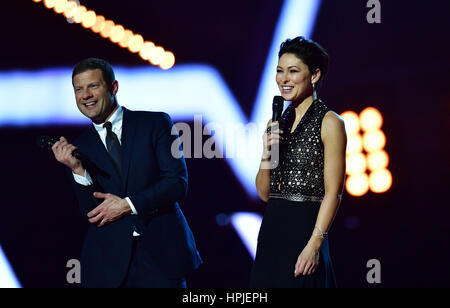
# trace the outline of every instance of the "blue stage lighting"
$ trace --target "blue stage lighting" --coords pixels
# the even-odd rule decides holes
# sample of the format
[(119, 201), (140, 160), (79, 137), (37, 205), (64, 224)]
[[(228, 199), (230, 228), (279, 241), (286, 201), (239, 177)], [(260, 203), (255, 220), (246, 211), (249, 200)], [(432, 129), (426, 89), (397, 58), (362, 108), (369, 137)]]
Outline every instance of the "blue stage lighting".
[(21, 286), (19, 282), (15, 276), (13, 271), (10, 266), (6, 257), (0, 245), (0, 288), (21, 288)]

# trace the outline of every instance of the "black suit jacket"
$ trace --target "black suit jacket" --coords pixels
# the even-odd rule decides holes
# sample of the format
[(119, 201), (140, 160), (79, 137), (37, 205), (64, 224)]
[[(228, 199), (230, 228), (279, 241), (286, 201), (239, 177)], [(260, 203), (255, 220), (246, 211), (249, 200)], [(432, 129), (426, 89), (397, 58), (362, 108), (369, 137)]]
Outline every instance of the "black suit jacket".
[(133, 111), (123, 108), (122, 140), (122, 177), (118, 174), (106, 149), (93, 125), (73, 143), (91, 160), (84, 164), (93, 181), (93, 185), (85, 186), (76, 183), (70, 175), (82, 215), (88, 220), (87, 213), (104, 201), (93, 198), (94, 191), (113, 194), (122, 198), (129, 197), (139, 215), (128, 215), (116, 221), (99, 228), (96, 224), (89, 226), (83, 247), (81, 262), (81, 275), (82, 285), (86, 287), (119, 287), (126, 275), (131, 256), (133, 225), (137, 227), (146, 248), (152, 257), (166, 275), (171, 278), (181, 278), (203, 263), (196, 247), (193, 235), (177, 202), (185, 197), (187, 190), (187, 168), (183, 157), (177, 158), (172, 155), (172, 149), (182, 154), (177, 135), (171, 135), (173, 123), (166, 113)]

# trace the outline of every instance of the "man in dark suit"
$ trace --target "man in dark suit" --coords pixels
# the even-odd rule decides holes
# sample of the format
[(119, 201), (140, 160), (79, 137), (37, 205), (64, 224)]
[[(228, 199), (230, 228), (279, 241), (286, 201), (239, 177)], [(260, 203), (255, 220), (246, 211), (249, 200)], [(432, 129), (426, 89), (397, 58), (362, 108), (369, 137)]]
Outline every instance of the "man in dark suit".
[[(202, 262), (190, 229), (178, 203), (185, 195), (187, 190), (187, 170), (177, 135), (172, 133), (173, 123), (167, 114), (159, 112), (130, 111), (117, 103), (116, 95), (119, 84), (109, 63), (101, 59), (89, 58), (78, 63), (73, 70), (72, 79), (77, 106), (83, 115), (92, 120), (93, 125), (71, 145), (63, 136), (52, 148), (56, 159), (68, 168), (82, 215), (88, 219), (90, 224), (85, 240), (81, 260), (81, 280), (84, 287), (186, 287), (185, 276), (197, 268)], [(79, 160), (70, 154), (77, 149), (88, 158)]]

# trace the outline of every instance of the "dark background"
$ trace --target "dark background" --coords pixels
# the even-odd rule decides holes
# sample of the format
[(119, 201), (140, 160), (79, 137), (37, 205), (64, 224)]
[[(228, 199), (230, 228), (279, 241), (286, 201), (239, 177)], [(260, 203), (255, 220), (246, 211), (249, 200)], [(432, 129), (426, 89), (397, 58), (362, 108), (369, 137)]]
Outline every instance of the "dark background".
[[(321, 98), (338, 113), (348, 110), (359, 112), (369, 105), (378, 108), (384, 116), (383, 130), (387, 136), (386, 150), (390, 156), (389, 168), (395, 180), (389, 192), (380, 195), (371, 193), (359, 198), (346, 195), (330, 233), (331, 250), (339, 287), (450, 287), (449, 214), (449, 146), (450, 66), (449, 21), (450, 3), (446, 1), (382, 1), (382, 24), (368, 24), (366, 20), (366, 1), (326, 1), (322, 3), (312, 38), (323, 45), (332, 57), (330, 71), (320, 92)], [(35, 137), (42, 134), (67, 136), (71, 140), (83, 131), (84, 127), (58, 126), (4, 127), (0, 128), (1, 149), (0, 206), (0, 242), (23, 287), (74, 287), (66, 283), (67, 260), (79, 257), (85, 227), (63, 169), (56, 163), (51, 155), (36, 148), (34, 144)], [(129, 1), (83, 0), (82, 4), (175, 52), (178, 64), (198, 62), (214, 66), (220, 72), (247, 115), (251, 113), (279, 13), (283, 2), (279, 0), (237, 1)], [(189, 221), (205, 263), (189, 277), (189, 287), (247, 287), (252, 260), (231, 225), (219, 226), (216, 222), (216, 214), (249, 211), (264, 213), (264, 204), (248, 196), (224, 160), (187, 159), (190, 189), (182, 208)], [(94, 56), (104, 58), (114, 65), (143, 66), (142, 59), (78, 25), (67, 23), (63, 17), (31, 1), (4, 1), (0, 9), (1, 42), (0, 70), (36, 70), (51, 67), (70, 67), (83, 58)], [(382, 284), (368, 285), (366, 262), (371, 259), (380, 259)]]

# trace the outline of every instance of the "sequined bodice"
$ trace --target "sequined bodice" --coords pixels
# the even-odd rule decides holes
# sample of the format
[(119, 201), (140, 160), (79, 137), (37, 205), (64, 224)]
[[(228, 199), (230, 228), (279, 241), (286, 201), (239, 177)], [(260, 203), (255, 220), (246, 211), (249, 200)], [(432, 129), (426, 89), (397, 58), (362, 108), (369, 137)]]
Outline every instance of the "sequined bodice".
[(324, 187), (324, 149), (321, 137), (321, 127), (323, 118), (328, 110), (327, 106), (320, 100), (316, 100), (308, 109), (293, 133), (291, 133), (292, 127), (295, 117), (295, 110), (291, 105), (287, 108), (282, 117), (281, 126), (284, 132), (284, 139), (280, 146), (280, 162), (277, 168), (271, 171), (270, 197), (275, 198), (283, 198), (295, 201), (320, 201), (323, 197), (325, 192)]

